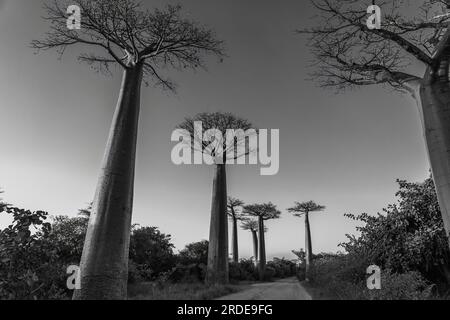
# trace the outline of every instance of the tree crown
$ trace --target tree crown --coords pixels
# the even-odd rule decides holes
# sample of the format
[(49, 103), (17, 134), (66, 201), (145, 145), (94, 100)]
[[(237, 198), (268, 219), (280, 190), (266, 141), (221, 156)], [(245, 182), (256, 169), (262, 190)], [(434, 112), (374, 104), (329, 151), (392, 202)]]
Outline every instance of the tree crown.
[(256, 204), (248, 205), (244, 206), (243, 213), (247, 215), (259, 217), (261, 217), (265, 220), (276, 219), (280, 218), (281, 213), (276, 207), (273, 203), (269, 202), (270, 203), (260, 204)]
[(240, 220), (244, 217), (240, 214), (239, 213), (239, 208), (241, 208), (244, 204), (245, 203), (241, 200), (236, 198), (230, 197), (228, 197), (227, 202), (227, 211), (229, 216), (236, 219)]
[[(257, 151), (246, 142), (247, 139), (238, 139), (238, 134), (234, 135), (228, 142), (227, 135), (227, 130), (235, 130), (236, 134), (240, 129), (245, 133), (245, 137), (251, 138), (257, 136), (257, 129), (253, 129), (251, 123), (247, 120), (236, 116), (230, 113), (215, 112), (213, 113), (201, 113), (193, 117), (185, 119), (177, 128), (185, 131), (189, 136), (189, 141), (195, 141), (192, 149), (212, 156), (216, 161), (220, 158), (224, 162), (228, 159), (237, 159), (245, 156)], [(220, 134), (220, 138), (213, 136), (209, 142), (204, 140), (204, 131), (215, 130)], [(202, 123), (201, 131), (195, 125), (196, 121)], [(233, 148), (233, 153), (229, 152)]]
[(382, 20), (381, 29), (368, 29), (366, 22), (368, 17), (367, 10), (367, 3), (356, 0), (309, 0), (318, 12), (318, 26), (297, 31), (309, 35), (309, 45), (315, 58), (314, 69), (310, 76), (324, 87), (333, 87), (339, 90), (351, 87), (379, 84), (388, 85), (400, 91), (411, 91), (411, 85), (424, 76), (411, 74), (408, 68), (412, 61), (418, 61), (427, 66), (435, 66), (439, 62), (439, 57), (434, 55), (441, 41), (450, 20), (450, 16), (443, 14), (447, 12), (447, 0), (428, 0), (414, 3), (410, 1), (397, 0), (383, 1), (376, 4), (382, 8)]
[(147, 78), (154, 80), (155, 84), (171, 90), (175, 89), (174, 83), (161, 75), (161, 70), (170, 67), (179, 70), (188, 68), (195, 69), (199, 67), (205, 67), (204, 54), (211, 54), (224, 58), (223, 42), (216, 39), (213, 31), (193, 21), (183, 18), (181, 14), (181, 6), (168, 5), (164, 10), (157, 9), (152, 12), (143, 8), (141, 3), (130, 0), (117, 0), (113, 1), (105, 0), (73, 0), (69, 4), (76, 4), (81, 10), (81, 30), (71, 30), (67, 28), (68, 15), (66, 12), (69, 2), (55, 0), (44, 5), (47, 16), (43, 17), (51, 23), (50, 30), (43, 39), (32, 41), (31, 46), (38, 50), (44, 50), (55, 49), (62, 56), (68, 47), (76, 45), (87, 46), (92, 49), (99, 49), (92, 53), (81, 53), (78, 58), (80, 62), (86, 62), (98, 71), (110, 74), (110, 66), (118, 64), (126, 69), (142, 65), (145, 83), (148, 84)]
[[(258, 222), (258, 221), (251, 219), (245, 219), (241, 225), (241, 228), (244, 230), (252, 231), (253, 232), (257, 232), (259, 227)], [(264, 227), (264, 232), (267, 232), (268, 230), (268, 229), (265, 225)]]
[(295, 202), (295, 206), (287, 209), (289, 213), (294, 213), (294, 216), (300, 217), (306, 213), (321, 211), (322, 211), (327, 207), (320, 205), (319, 205), (313, 201), (308, 201), (306, 202)]

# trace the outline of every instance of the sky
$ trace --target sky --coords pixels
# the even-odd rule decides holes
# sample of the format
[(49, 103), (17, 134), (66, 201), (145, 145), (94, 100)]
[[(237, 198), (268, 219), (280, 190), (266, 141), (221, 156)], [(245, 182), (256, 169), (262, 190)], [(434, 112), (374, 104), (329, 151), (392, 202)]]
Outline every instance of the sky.
[[(418, 111), (412, 99), (379, 87), (370, 87), (337, 95), (332, 91), (321, 88), (308, 79), (312, 57), (307, 46), (306, 38), (294, 31), (314, 24), (314, 11), (305, 1), (235, 0), (184, 0), (183, 9), (186, 15), (214, 29), (218, 37), (225, 41), (227, 57), (222, 63), (208, 58), (208, 71), (168, 72), (178, 86), (177, 94), (172, 94), (150, 86), (142, 89), (135, 186), (133, 222), (146, 226), (156, 226), (171, 236), (178, 251), (186, 244), (208, 238), (213, 170), (210, 166), (175, 166), (171, 160), (171, 151), (175, 144), (170, 141), (172, 130), (186, 117), (202, 112), (230, 112), (251, 121), (257, 128), (280, 129), (280, 170), (276, 176), (260, 176), (259, 166), (232, 166), (227, 169), (228, 194), (249, 204), (272, 201), (282, 212), (281, 219), (267, 222), (266, 248), (268, 257), (294, 258), (290, 250), (304, 248), (304, 222), (286, 211), (296, 202), (312, 200), (326, 206), (326, 210), (310, 217), (313, 252), (335, 252), (339, 250), (338, 244), (346, 240), (345, 234), (355, 234), (355, 222), (344, 217), (345, 213), (376, 213), (394, 201), (398, 178), (422, 182), (430, 173)], [(49, 26), (43, 21), (42, 0), (9, 0), (0, 2), (0, 188), (4, 190), (3, 199), (16, 206), (34, 210), (46, 210), (49, 214), (74, 216), (93, 199), (101, 162), (118, 94), (121, 78), (120, 69), (109, 78), (96, 73), (87, 66), (76, 62), (77, 48), (71, 48), (60, 62), (55, 53), (36, 53), (28, 46), (31, 40), (41, 38)], [(251, 233), (239, 230), (240, 255), (245, 258), (252, 255)], [(176, 1), (143, 1), (148, 8), (159, 7)], [(0, 214), (0, 227), (6, 226), (8, 219)]]

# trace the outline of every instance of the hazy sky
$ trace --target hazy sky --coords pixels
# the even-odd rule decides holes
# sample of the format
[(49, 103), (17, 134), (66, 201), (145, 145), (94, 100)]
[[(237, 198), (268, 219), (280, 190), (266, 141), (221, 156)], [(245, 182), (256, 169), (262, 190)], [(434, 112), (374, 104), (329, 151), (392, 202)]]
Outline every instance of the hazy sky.
[[(207, 111), (227, 111), (248, 119), (258, 128), (280, 129), (280, 170), (277, 176), (260, 176), (258, 166), (233, 166), (228, 169), (228, 194), (249, 203), (273, 201), (282, 211), (282, 219), (268, 222), (267, 256), (292, 257), (290, 251), (304, 246), (304, 222), (285, 211), (296, 201), (314, 200), (327, 206), (326, 210), (311, 217), (313, 252), (338, 251), (337, 244), (345, 240), (345, 233), (354, 233), (354, 223), (344, 217), (344, 213), (376, 213), (394, 200), (397, 178), (421, 181), (427, 177), (429, 168), (417, 108), (410, 99), (377, 87), (373, 87), (338, 95), (320, 88), (306, 79), (311, 58), (304, 38), (293, 31), (315, 22), (310, 19), (314, 12), (305, 1), (242, 0), (183, 0), (185, 14), (213, 28), (226, 43), (228, 57), (222, 64), (211, 58), (207, 72), (170, 73), (179, 86), (176, 96), (149, 86), (142, 91), (133, 222), (159, 227), (162, 232), (171, 234), (178, 250), (188, 243), (208, 238), (213, 168), (208, 166), (174, 166), (169, 156), (174, 145), (170, 140), (173, 129), (184, 117)], [(61, 62), (54, 53), (35, 54), (28, 46), (31, 40), (41, 37), (47, 28), (39, 0), (9, 0), (0, 5), (0, 146), (0, 187), (5, 190), (4, 199), (15, 205), (34, 210), (45, 210), (54, 215), (73, 215), (92, 200), (121, 79), (119, 70), (111, 79), (97, 74), (75, 59), (77, 48), (70, 49)], [(240, 230), (240, 252), (243, 257), (251, 255), (251, 233)], [(150, 8), (177, 1), (144, 1)], [(0, 216), (0, 227), (8, 221)]]

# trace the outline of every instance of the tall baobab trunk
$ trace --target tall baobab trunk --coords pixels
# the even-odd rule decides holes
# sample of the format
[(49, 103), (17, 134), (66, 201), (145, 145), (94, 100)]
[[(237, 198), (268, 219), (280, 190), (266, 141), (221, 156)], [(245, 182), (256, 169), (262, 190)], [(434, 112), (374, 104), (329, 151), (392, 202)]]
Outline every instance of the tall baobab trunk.
[(419, 108), (421, 113), (426, 143), (438, 200), (446, 232), (448, 236), (450, 232), (450, 83), (449, 74), (450, 52), (450, 30), (448, 30), (442, 40), (440, 45), (433, 58), (437, 61), (436, 65), (428, 68), (422, 81), (420, 87), (420, 95)]
[(238, 231), (237, 220), (235, 216), (233, 216), (233, 233), (232, 237), (233, 253), (233, 262), (237, 263), (239, 262), (238, 243)]
[(259, 246), (259, 264), (258, 262), (259, 276), (261, 281), (265, 279), (266, 256), (265, 247), (264, 223), (264, 219), (260, 216), (259, 218), (258, 216)]
[(309, 214), (307, 211), (305, 214), (305, 258), (306, 274), (306, 278), (308, 278), (308, 275), (310, 267), (312, 260), (312, 249), (311, 236), (309, 218)]
[(255, 230), (251, 230), (253, 239), (253, 250), (254, 254), (255, 264), (256, 266), (258, 263), (258, 240), (257, 231)]
[(140, 106), (140, 90), (143, 74), (141, 64), (124, 71), (120, 93), (109, 136), (104, 157), (100, 176), (98, 181), (95, 198), (84, 245), (80, 266), (81, 276), (81, 289), (75, 291), (73, 299), (88, 300), (98, 300), (102, 299), (115, 300), (127, 298), (127, 288), (129, 245), (133, 199), (136, 148), (139, 112)]
[(226, 177), (226, 169), (225, 164), (218, 164), (215, 168), (212, 195), (210, 231), (208, 254), (208, 262), (206, 278), (206, 283), (211, 284), (227, 284), (229, 280), (228, 251), (228, 225), (227, 202)]

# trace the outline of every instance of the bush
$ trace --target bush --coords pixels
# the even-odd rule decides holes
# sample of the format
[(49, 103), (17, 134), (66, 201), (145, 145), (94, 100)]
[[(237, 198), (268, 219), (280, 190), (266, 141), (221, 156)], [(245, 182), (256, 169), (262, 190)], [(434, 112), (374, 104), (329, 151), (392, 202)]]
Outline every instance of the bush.
[(230, 261), (229, 268), (229, 276), (231, 281), (255, 281), (258, 277), (256, 268), (254, 263), (252, 260), (242, 259), (239, 263), (231, 262)]
[(161, 274), (170, 270), (176, 266), (176, 257), (173, 252), (174, 245), (171, 242), (171, 236), (160, 232), (157, 227), (140, 227), (134, 226), (131, 233), (130, 240), (130, 259), (135, 263), (137, 271), (139, 272), (139, 277), (146, 281), (150, 281), (156, 279)]
[(61, 260), (56, 249), (50, 240), (51, 224), (47, 222), (48, 214), (42, 211), (30, 212), (32, 211), (11, 207), (1, 207), (2, 211), (13, 215), (13, 223), (5, 229), (0, 231), (0, 299), (29, 300), (52, 299), (61, 299), (68, 298), (68, 292), (65, 287), (66, 275), (66, 267)]
[(310, 282), (312, 286), (322, 289), (325, 295), (332, 299), (353, 300), (420, 300), (429, 298), (432, 294), (430, 285), (419, 272), (411, 271), (404, 273), (394, 273), (391, 269), (382, 270), (381, 277), (381, 290), (368, 290), (366, 282), (367, 277), (366, 268), (371, 264), (366, 261), (356, 259), (350, 255), (338, 254), (335, 255), (329, 254), (322, 257), (323, 258), (316, 259), (310, 269)]
[(386, 272), (382, 272), (381, 281), (382, 286), (381, 290), (373, 290), (368, 293), (368, 299), (373, 300), (423, 300), (431, 297), (430, 284), (423, 278), (419, 272), (413, 271), (401, 274), (393, 273), (389, 270), (384, 271)]
[(189, 283), (202, 282), (205, 280), (206, 270), (206, 265), (202, 264), (197, 264), (183, 265), (179, 264), (164, 276), (167, 277), (167, 280), (173, 283)]
[(269, 267), (273, 270), (274, 273), (272, 277), (278, 278), (282, 278), (291, 277), (295, 275), (296, 275), (296, 265), (294, 262), (284, 259), (274, 258), (273, 261), (269, 261), (266, 266)]
[(178, 263), (182, 265), (201, 264), (207, 265), (209, 243), (206, 239), (201, 241), (188, 244), (184, 249), (179, 252), (178, 257)]

